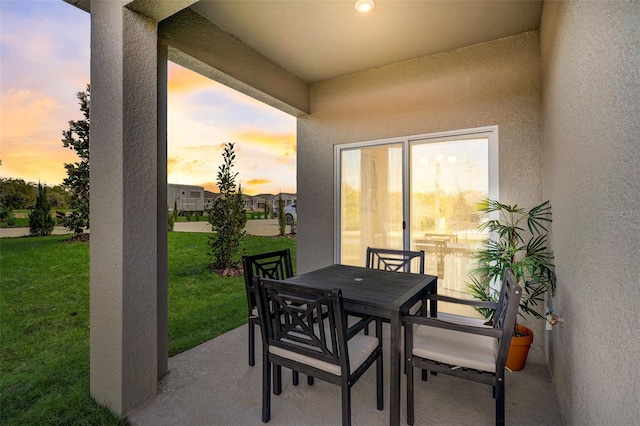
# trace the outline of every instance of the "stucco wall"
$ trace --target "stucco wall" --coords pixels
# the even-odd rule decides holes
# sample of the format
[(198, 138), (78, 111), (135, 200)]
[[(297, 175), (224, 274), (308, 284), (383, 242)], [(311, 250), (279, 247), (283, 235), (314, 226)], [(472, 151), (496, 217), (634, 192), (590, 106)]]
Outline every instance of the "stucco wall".
[(637, 424), (640, 418), (640, 316), (639, 256), (640, 236), (640, 181), (638, 173), (640, 156), (640, 2), (605, 2), (545, 2), (541, 28), (541, 45), (543, 86), (544, 195), (552, 200), (554, 211), (552, 244), (556, 254), (558, 293), (551, 303), (564, 322), (549, 334), (550, 347), (549, 358), (556, 390), (565, 421), (572, 425)]
[(334, 182), (333, 145), (344, 143), (492, 125), (499, 125), (499, 193), (502, 201), (531, 207), (542, 200), (542, 153), (540, 119), (541, 99), (538, 32), (530, 32), (446, 53), (429, 56), (311, 86), (311, 115), (298, 119), (298, 207), (299, 211), (298, 258), (298, 271), (302, 272), (333, 263), (334, 225)]

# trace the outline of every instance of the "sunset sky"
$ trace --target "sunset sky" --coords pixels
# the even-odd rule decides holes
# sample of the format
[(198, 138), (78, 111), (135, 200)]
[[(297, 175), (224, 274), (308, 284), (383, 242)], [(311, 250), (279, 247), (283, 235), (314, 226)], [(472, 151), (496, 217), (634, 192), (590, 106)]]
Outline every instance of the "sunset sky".
[[(65, 176), (64, 163), (77, 161), (76, 153), (62, 146), (62, 131), (68, 129), (68, 121), (82, 118), (76, 93), (85, 89), (89, 79), (90, 57), (90, 15), (60, 0), (0, 0), (0, 160), (0, 176), (16, 178), (53, 185), (60, 183)], [(246, 194), (296, 192), (296, 118), (170, 62), (168, 82), (168, 181), (172, 183), (200, 185), (214, 192), (217, 169), (222, 160), (221, 148), (225, 142), (235, 142), (238, 178)]]

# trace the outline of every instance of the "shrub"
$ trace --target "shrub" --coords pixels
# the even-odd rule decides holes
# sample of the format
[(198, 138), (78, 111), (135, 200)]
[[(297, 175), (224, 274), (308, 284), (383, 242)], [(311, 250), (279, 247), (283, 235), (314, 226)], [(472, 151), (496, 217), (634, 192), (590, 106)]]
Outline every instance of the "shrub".
[(47, 188), (39, 183), (38, 186), (38, 191), (35, 205), (29, 214), (29, 219), (30, 235), (37, 236), (47, 236), (51, 234), (55, 225), (55, 220), (51, 214), (51, 206), (47, 192)]
[(174, 216), (172, 212), (168, 212), (168, 231), (173, 231), (174, 229), (175, 220)]
[(280, 236), (284, 236), (286, 231), (286, 220), (284, 212), (284, 201), (282, 200), (282, 196), (280, 193), (278, 203), (278, 214), (279, 234)]
[(247, 220), (244, 210), (244, 202), (240, 188), (236, 189), (235, 179), (238, 174), (231, 171), (235, 160), (234, 143), (228, 143), (223, 150), (223, 164), (219, 166), (217, 177), (217, 184), (220, 191), (220, 196), (216, 198), (209, 213), (208, 220), (212, 227), (213, 234), (209, 238), (208, 244), (211, 250), (210, 254), (214, 257), (213, 267), (217, 269), (225, 269), (236, 266), (239, 262), (239, 257), (245, 234), (244, 228)]
[(6, 205), (2, 204), (0, 204), (0, 221), (5, 222), (6, 222), (8, 226), (14, 226), (16, 222), (14, 213), (13, 209), (10, 205)]

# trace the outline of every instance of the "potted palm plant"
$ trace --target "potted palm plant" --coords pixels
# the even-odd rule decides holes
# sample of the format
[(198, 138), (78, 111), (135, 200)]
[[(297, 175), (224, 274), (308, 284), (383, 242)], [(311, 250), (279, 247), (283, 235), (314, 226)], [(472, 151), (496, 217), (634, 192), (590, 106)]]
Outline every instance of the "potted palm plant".
[[(547, 292), (555, 295), (556, 282), (553, 253), (547, 248), (548, 225), (551, 221), (551, 208), (549, 200), (528, 210), (515, 205), (503, 204), (495, 200), (485, 199), (477, 206), (480, 212), (498, 214), (497, 218), (487, 220), (477, 228), (481, 231), (489, 231), (489, 237), (484, 247), (476, 252), (477, 268), (472, 271), (467, 287), (472, 295), (480, 300), (497, 301), (499, 293), (492, 287), (492, 283), (501, 281), (507, 268), (511, 268), (517, 281), (523, 288), (520, 304), (520, 315), (531, 315), (536, 318), (545, 319), (538, 307), (544, 304), (544, 297)], [(524, 366), (530, 345), (533, 340), (533, 331), (517, 323), (512, 341), (506, 366), (512, 370), (521, 370)], [(485, 308), (477, 308), (489, 320), (494, 312)]]

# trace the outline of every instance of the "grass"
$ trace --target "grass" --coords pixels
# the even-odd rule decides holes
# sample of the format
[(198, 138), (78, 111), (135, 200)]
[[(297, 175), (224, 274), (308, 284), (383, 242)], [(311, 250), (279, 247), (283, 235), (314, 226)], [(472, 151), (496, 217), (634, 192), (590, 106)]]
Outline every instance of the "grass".
[(4, 228), (25, 227), (29, 227), (29, 221), (28, 217), (15, 217), (13, 225), (9, 225), (8, 223), (4, 221), (0, 221), (0, 228)]
[[(214, 274), (207, 268), (212, 259), (207, 255), (206, 244), (209, 234), (189, 233), (169, 233), (169, 248), (169, 356), (174, 355), (245, 323), (247, 319), (246, 294), (242, 277), (221, 277)], [(295, 239), (281, 238), (246, 236), (246, 254), (254, 254), (287, 248), (291, 249), (295, 270)]]
[[(89, 246), (85, 243), (63, 243), (67, 236), (1, 239), (0, 244), (0, 346), (2, 361), (0, 365), (0, 425), (46, 424), (101, 425), (117, 425), (127, 423), (95, 403), (89, 395)], [(193, 347), (246, 322), (246, 299), (242, 277), (219, 277), (208, 270), (207, 234), (189, 233), (169, 233), (169, 354), (173, 355)], [(246, 253), (250, 254), (290, 247), (295, 261), (295, 239), (246, 236)]]

